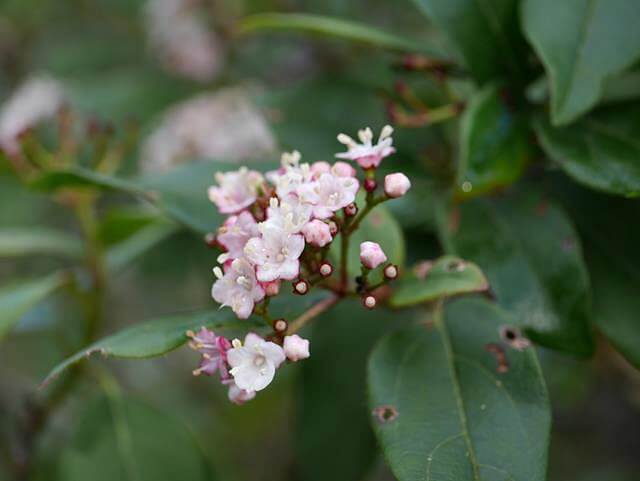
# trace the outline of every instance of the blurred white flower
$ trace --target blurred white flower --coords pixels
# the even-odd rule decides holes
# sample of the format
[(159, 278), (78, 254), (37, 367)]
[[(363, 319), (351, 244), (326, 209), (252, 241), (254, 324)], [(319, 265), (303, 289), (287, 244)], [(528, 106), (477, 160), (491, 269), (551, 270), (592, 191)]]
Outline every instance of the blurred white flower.
[(167, 71), (200, 82), (207, 82), (213, 79), (221, 69), (223, 62), (223, 53), (222, 46), (213, 32), (208, 29), (199, 16), (199, 8), (201, 2), (197, 0), (147, 0), (144, 11), (145, 15), (144, 22), (150, 47)]
[(173, 107), (164, 116), (159, 126), (146, 138), (141, 151), (141, 169), (146, 173), (165, 172), (182, 163), (196, 159), (207, 159), (239, 162), (272, 156), (276, 149), (276, 142), (267, 122), (261, 113), (251, 102), (247, 91), (242, 88), (227, 88), (214, 93), (200, 94)]
[(17, 154), (19, 150), (18, 136), (26, 130), (45, 120), (54, 116), (64, 102), (64, 93), (61, 84), (49, 76), (36, 76), (25, 81), (0, 108), (0, 147), (10, 154)]

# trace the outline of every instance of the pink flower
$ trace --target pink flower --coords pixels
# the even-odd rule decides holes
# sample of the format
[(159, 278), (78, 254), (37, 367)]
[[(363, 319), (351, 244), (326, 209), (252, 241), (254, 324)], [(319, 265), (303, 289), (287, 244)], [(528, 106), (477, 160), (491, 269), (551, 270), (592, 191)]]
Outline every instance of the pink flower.
[(352, 166), (346, 162), (338, 161), (333, 166), (330, 172), (339, 177), (356, 177), (356, 169)]
[(238, 387), (236, 383), (232, 382), (229, 386), (228, 395), (229, 400), (234, 404), (241, 405), (248, 401), (254, 399), (256, 395), (256, 391), (247, 391)]
[(266, 296), (271, 297), (278, 295), (280, 290), (280, 280), (276, 280), (274, 281), (273, 281), (262, 283), (263, 288)]
[(315, 219), (305, 225), (302, 231), (304, 235), (306, 242), (317, 247), (323, 247), (331, 242), (332, 238), (329, 225), (321, 220)]
[(281, 161), (282, 167), (277, 171), (267, 173), (268, 180), (275, 185), (277, 195), (281, 199), (285, 199), (289, 200), (290, 197), (296, 195), (299, 188), (305, 184), (313, 180), (313, 174), (308, 163), (299, 163), (301, 156), (297, 150), (290, 153), (283, 153)]
[(324, 161), (316, 161), (318, 162), (314, 162), (311, 166), (311, 171), (314, 177), (314, 178), (318, 178), (324, 173), (329, 173), (331, 169), (331, 165), (328, 162)]
[(360, 244), (360, 260), (364, 266), (370, 269), (374, 269), (382, 263), (386, 262), (387, 258), (379, 244), (369, 241), (365, 241)]
[(222, 307), (229, 306), (238, 317), (238, 318), (245, 319), (249, 317), (253, 311), (254, 305), (264, 298), (265, 293), (262, 287), (257, 281), (254, 268), (245, 258), (241, 257), (234, 260), (223, 276), (219, 268), (213, 269), (219, 279), (213, 284), (212, 291), (212, 296), (214, 300), (220, 303)]
[(359, 186), (357, 179), (350, 177), (339, 177), (332, 174), (322, 174), (317, 181), (307, 184), (300, 188), (298, 192), (301, 202), (313, 204), (313, 216), (319, 219), (325, 219), (333, 216), (333, 213), (341, 209), (354, 202)]
[(215, 178), (219, 186), (213, 186), (209, 187), (208, 194), (210, 200), (215, 203), (221, 213), (226, 214), (231, 214), (239, 212), (254, 203), (257, 197), (258, 188), (263, 182), (263, 177), (258, 171), (250, 171), (246, 167), (242, 167), (238, 171), (234, 171), (225, 173), (216, 173)]
[(222, 336), (216, 336), (214, 332), (202, 327), (199, 332), (187, 331), (187, 336), (191, 338), (189, 346), (202, 354), (202, 358), (199, 367), (193, 371), (194, 375), (198, 375), (202, 373), (211, 376), (218, 372), (222, 380), (228, 379), (229, 375), (226, 362), (226, 353), (231, 347), (230, 341)]
[(296, 334), (285, 337), (283, 346), (286, 357), (290, 360), (294, 362), (300, 360), (310, 357), (309, 345), (309, 341), (300, 337)]
[(360, 145), (350, 137), (344, 134), (338, 134), (338, 141), (347, 146), (348, 150), (347, 152), (336, 154), (337, 158), (345, 159), (355, 161), (364, 169), (374, 168), (378, 167), (382, 159), (394, 153), (395, 149), (392, 146), (393, 140), (391, 136), (393, 132), (393, 128), (387, 124), (382, 130), (377, 144), (372, 144), (373, 134), (370, 128), (363, 129), (358, 132), (358, 137), (362, 143)]
[(228, 255), (227, 259), (235, 259), (243, 256), (243, 250), (247, 242), (251, 237), (255, 237), (259, 234), (257, 222), (249, 212), (245, 211), (238, 215), (229, 217), (218, 231), (217, 241), (227, 250)]
[(256, 334), (250, 333), (245, 336), (244, 344), (237, 339), (233, 340), (232, 347), (227, 353), (228, 362), (232, 369), (230, 371), (238, 388), (250, 392), (259, 391), (267, 387), (273, 379), (276, 370), (285, 359), (283, 348), (272, 342), (266, 341)]
[(296, 234), (300, 232), (306, 223), (310, 220), (312, 211), (312, 206), (300, 203), (297, 197), (291, 196), (286, 200), (279, 201), (275, 198), (270, 198), (270, 205), (267, 211), (267, 221), (260, 224), (262, 230), (267, 226), (271, 226), (279, 228), (290, 234)]
[(411, 186), (410, 180), (405, 174), (401, 173), (394, 173), (385, 176), (384, 183), (384, 188), (385, 192), (389, 197), (394, 198), (402, 197), (409, 190)]
[(255, 237), (249, 240), (244, 250), (246, 256), (257, 268), (257, 277), (260, 282), (268, 282), (278, 279), (290, 280), (296, 278), (299, 272), (299, 258), (302, 253), (305, 244), (303, 236), (298, 234), (289, 234), (285, 231), (277, 227), (265, 224), (262, 229), (262, 237)]

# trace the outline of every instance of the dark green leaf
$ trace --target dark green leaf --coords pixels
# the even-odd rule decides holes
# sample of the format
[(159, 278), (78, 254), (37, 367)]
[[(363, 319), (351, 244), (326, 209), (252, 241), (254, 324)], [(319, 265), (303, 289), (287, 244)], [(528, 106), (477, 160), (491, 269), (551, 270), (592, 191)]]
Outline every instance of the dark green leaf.
[(505, 71), (519, 76), (521, 68), (519, 55), (522, 40), (518, 31), (516, 12), (517, 2), (513, 0), (499, 0), (488, 3), (481, 0), (412, 0), (416, 5), (442, 30), (461, 53), (467, 65), (477, 80), (484, 82), (495, 78)]
[(85, 358), (89, 358), (92, 354), (99, 353), (105, 356), (124, 359), (142, 359), (160, 356), (181, 346), (189, 339), (185, 333), (189, 330), (195, 330), (203, 326), (211, 329), (220, 330), (238, 329), (255, 327), (256, 323), (249, 321), (238, 321), (229, 309), (217, 311), (206, 311), (160, 318), (134, 325), (96, 342), (63, 361), (52, 370), (42, 384), (46, 385), (69, 367)]
[[(130, 480), (143, 481), (156, 481), (160, 479), (170, 481), (192, 480), (197, 481), (208, 481), (212, 479), (203, 454), (195, 439), (188, 429), (169, 413), (158, 411), (143, 403), (111, 394), (108, 398), (92, 403), (77, 422), (77, 428), (69, 446), (62, 454), (59, 461), (59, 479), (67, 481), (82, 481), (88, 479), (96, 481)], [(171, 443), (171, 456), (167, 455), (167, 442)]]
[(435, 319), (435, 325), (418, 325), (400, 330), (385, 337), (372, 353), (368, 368), (368, 380), (374, 428), (388, 463), (399, 481), (452, 479), (457, 481), (504, 480), (541, 481), (545, 480), (550, 423), (550, 408), (545, 385), (534, 350), (530, 347), (524, 351), (508, 350), (506, 356), (509, 366), (507, 372), (498, 373), (496, 359), (486, 348), (487, 344), (499, 342), (499, 327), (512, 321), (495, 305), (479, 299), (458, 300), (447, 308), (445, 319)]
[(314, 321), (311, 337), (312, 356), (302, 363), (299, 424), (298, 428), (297, 457), (300, 465), (302, 478), (307, 481), (323, 481), (327, 479), (326, 461), (331, 458), (331, 479), (335, 481), (364, 479), (376, 456), (375, 440), (370, 426), (365, 392), (366, 358), (376, 340), (391, 327), (391, 314), (383, 310), (367, 311), (356, 301), (346, 301)]
[(245, 17), (240, 23), (240, 32), (244, 33), (262, 30), (282, 30), (301, 31), (324, 36), (340, 38), (393, 50), (423, 52), (437, 57), (441, 55), (420, 43), (383, 31), (371, 26), (347, 20), (317, 15), (303, 14), (271, 13), (262, 13)]
[(406, 307), (467, 293), (484, 292), (489, 288), (488, 282), (481, 270), (474, 264), (452, 256), (444, 256), (428, 264), (423, 264), (409, 272), (403, 273), (401, 278), (394, 290), (389, 302), (392, 307)]
[(589, 326), (588, 279), (578, 238), (567, 216), (561, 209), (535, 195), (505, 199), (501, 202), (493, 204), (478, 201), (462, 204), (458, 229), (450, 239), (456, 254), (477, 263), (486, 275), (499, 304), (509, 311), (517, 324), (525, 327), (528, 334), (533, 340), (548, 347), (583, 356), (590, 355), (594, 348)]
[(464, 113), (461, 126), (459, 176), (460, 196), (480, 195), (501, 186), (509, 185), (519, 178), (532, 155), (528, 129), (525, 121), (509, 108), (501, 98), (498, 85), (488, 85), (473, 96), (468, 107)]
[(620, 107), (611, 108), (589, 116), (572, 126), (563, 128), (554, 128), (546, 120), (538, 119), (535, 126), (538, 137), (543, 148), (549, 157), (558, 162), (564, 171), (575, 180), (592, 188), (620, 195), (635, 196), (640, 193), (640, 140), (640, 104), (635, 103)]
[(48, 228), (40, 227), (15, 227), (0, 230), (0, 257), (11, 257), (43, 254), (77, 258), (81, 256), (83, 252), (83, 247), (81, 241), (77, 238), (64, 232)]
[(0, 290), (0, 339), (2, 339), (25, 314), (32, 308), (59, 288), (67, 281), (67, 277), (63, 273), (57, 272), (45, 277), (19, 283), (14, 285), (2, 287)]
[(605, 80), (628, 67), (640, 57), (640, 31), (635, 27), (639, 19), (637, 3), (633, 0), (568, 0), (564, 1), (546, 0), (525, 0), (522, 9), (522, 22), (525, 33), (544, 64), (551, 82), (552, 102), (551, 116), (555, 125), (568, 124), (592, 108), (599, 100), (603, 90)]

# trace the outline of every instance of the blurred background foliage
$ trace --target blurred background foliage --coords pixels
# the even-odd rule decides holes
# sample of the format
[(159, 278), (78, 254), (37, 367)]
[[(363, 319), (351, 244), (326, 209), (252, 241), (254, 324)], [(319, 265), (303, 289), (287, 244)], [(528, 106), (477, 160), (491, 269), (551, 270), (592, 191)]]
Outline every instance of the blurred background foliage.
[[(500, 303), (519, 319), (538, 348), (554, 411), (548, 478), (553, 481), (634, 481), (640, 474), (640, 356), (638, 214), (639, 183), (638, 108), (632, 100), (640, 91), (637, 75), (628, 62), (610, 66), (602, 94), (585, 107), (572, 97), (593, 98), (592, 87), (549, 85), (525, 35), (548, 65), (554, 66), (554, 44), (535, 34), (545, 23), (534, 11), (522, 30), (509, 1), (495, 2), (497, 15), (508, 28), (496, 44), (478, 23), (473, 1), (463, 19), (440, 11), (430, 2), (279, 0), (4, 0), (0, 6), (0, 98), (4, 104), (28, 78), (45, 77), (58, 84), (75, 123), (96, 152), (103, 140), (120, 139), (118, 175), (129, 179), (145, 173), (145, 188), (167, 193), (165, 211), (204, 234), (220, 219), (204, 198), (196, 205), (186, 192), (201, 192), (211, 182), (209, 166), (167, 183), (159, 175), (192, 163), (212, 160), (277, 162), (280, 151), (297, 148), (307, 160), (331, 159), (338, 149), (335, 134), (394, 122), (398, 155), (384, 167), (409, 173), (415, 188), (390, 207), (404, 229), (409, 264), (453, 252), (482, 266)], [(273, 386), (243, 408), (229, 404), (219, 384), (189, 375), (197, 359), (187, 349), (149, 361), (96, 361), (86, 364), (87, 374), (40, 430), (32, 405), (40, 394), (36, 388), (53, 366), (83, 346), (85, 313), (69, 290), (54, 291), (58, 278), (25, 287), (35, 301), (19, 309), (0, 290), (0, 309), (16, 311), (0, 334), (0, 394), (0, 479), (20, 479), (22, 457), (28, 456), (29, 480), (117, 479), (160, 480), (393, 479), (373, 439), (365, 393), (365, 363), (370, 348), (389, 327), (383, 310), (372, 315), (348, 304), (316, 321), (323, 329), (311, 328), (313, 357), (282, 372)], [(133, 201), (122, 188), (98, 202), (100, 243), (121, 249), (112, 254), (100, 336), (154, 316), (210, 307), (211, 270), (216, 257), (198, 235), (162, 220), (157, 210)], [(78, 223), (46, 190), (61, 179), (45, 179), (38, 190), (28, 190), (3, 162), (0, 174), (0, 280), (12, 289), (17, 280), (36, 279), (71, 264), (81, 248), (55, 235), (79, 235)], [(425, 73), (409, 68), (401, 46), (390, 49), (293, 32), (270, 32), (243, 22), (247, 16), (265, 12), (320, 14), (374, 26), (464, 68)], [(550, 93), (569, 88), (565, 99), (551, 102), (551, 118), (545, 109)], [(39, 126), (39, 136), (55, 144), (56, 126)], [(35, 226), (48, 240), (44, 249), (32, 233)], [(424, 106), (443, 116), (419, 117)], [(79, 151), (85, 166), (92, 166), (91, 153)], [(186, 15), (193, 18), (198, 27), (175, 20)], [(606, 52), (594, 52), (590, 61), (599, 63)], [(455, 215), (442, 217), (450, 200)], [(574, 121), (597, 103), (596, 111)], [(636, 4), (630, 20), (639, 20)], [(535, 9), (531, 0), (521, 10)]]

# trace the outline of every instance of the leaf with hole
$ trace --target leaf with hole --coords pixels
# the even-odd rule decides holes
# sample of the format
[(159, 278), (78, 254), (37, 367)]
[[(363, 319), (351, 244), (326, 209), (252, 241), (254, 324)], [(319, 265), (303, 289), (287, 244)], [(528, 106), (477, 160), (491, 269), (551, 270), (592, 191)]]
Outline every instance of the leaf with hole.
[(406, 327), (386, 336), (372, 352), (368, 366), (369, 405), (375, 432), (392, 472), (399, 481), (454, 479), (458, 481), (505, 480), (545, 481), (551, 416), (547, 392), (534, 349), (502, 351), (509, 366), (506, 372), (497, 372), (496, 356), (486, 348), (499, 343), (499, 326), (512, 323), (512, 319), (498, 307), (483, 299), (459, 299), (446, 308), (443, 319), (436, 311), (434, 325), (420, 324)]

